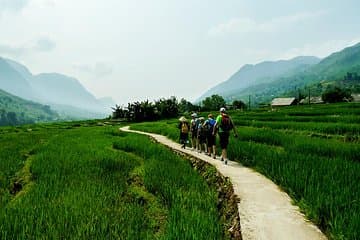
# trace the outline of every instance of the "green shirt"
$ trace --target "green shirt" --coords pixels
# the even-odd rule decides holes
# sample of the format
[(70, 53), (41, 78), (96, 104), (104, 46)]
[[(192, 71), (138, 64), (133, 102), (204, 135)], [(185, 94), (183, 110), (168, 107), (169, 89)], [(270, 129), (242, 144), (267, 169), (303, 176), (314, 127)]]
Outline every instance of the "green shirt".
[[(226, 132), (230, 132), (230, 130), (226, 130), (222, 129), (221, 124), (222, 126), (222, 114), (218, 115), (216, 119), (216, 123), (218, 130), (219, 133)], [(229, 115), (225, 114), (226, 115), (227, 115), (230, 121), (230, 123), (232, 126), (232, 128), (230, 129), (234, 129), (235, 132), (235, 128), (233, 124), (232, 120)]]
[(218, 128), (218, 132), (225, 132), (221, 129), (220, 125), (221, 127), (222, 115), (221, 114), (217, 116), (216, 119), (216, 125)]

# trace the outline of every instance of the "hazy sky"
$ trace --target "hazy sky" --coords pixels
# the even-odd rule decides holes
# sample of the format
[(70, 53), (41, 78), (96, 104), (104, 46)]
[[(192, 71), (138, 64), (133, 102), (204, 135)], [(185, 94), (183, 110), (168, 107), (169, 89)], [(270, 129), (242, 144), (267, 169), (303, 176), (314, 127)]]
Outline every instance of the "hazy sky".
[(152, 100), (175, 95), (192, 101), (208, 89), (227, 79), (243, 65), (249, 63), (253, 64), (266, 60), (288, 59), (300, 55), (312, 55), (324, 57), (333, 52), (354, 44), (360, 41), (360, 0), (179, 0), (0, 0), (0, 56), (10, 58), (28, 66), (33, 73), (48, 72), (58, 72), (75, 77), (91, 92), (97, 97), (111, 96), (118, 104), (147, 99)]

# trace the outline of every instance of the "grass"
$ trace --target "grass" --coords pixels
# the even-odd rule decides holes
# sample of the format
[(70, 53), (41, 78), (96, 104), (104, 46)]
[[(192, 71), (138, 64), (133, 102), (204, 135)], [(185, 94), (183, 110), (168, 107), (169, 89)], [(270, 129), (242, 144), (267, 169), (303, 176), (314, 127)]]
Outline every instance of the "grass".
[[(360, 104), (335, 104), (333, 105), (324, 105), (281, 108), (275, 111), (262, 109), (251, 112), (230, 112), (237, 125), (240, 137), (236, 139), (231, 136), (228, 152), (229, 157), (261, 172), (280, 186), (292, 197), (294, 201), (309, 218), (322, 229), (330, 239), (360, 239), (360, 190), (359, 186), (360, 176), (360, 156), (359, 127)], [(176, 141), (179, 133), (175, 120), (155, 123), (145, 123), (132, 125), (132, 129), (148, 131), (165, 135)], [(307, 118), (311, 121), (303, 121)]]
[(101, 126), (95, 121), (89, 122), (63, 123), (35, 125), (10, 128), (0, 128), (0, 139), (2, 146), (0, 153), (0, 200), (0, 239), (180, 239), (227, 239), (217, 208), (217, 192), (206, 184), (205, 180), (191, 168), (190, 163), (172, 153), (166, 148), (153, 143), (147, 137), (119, 132), (117, 126)]

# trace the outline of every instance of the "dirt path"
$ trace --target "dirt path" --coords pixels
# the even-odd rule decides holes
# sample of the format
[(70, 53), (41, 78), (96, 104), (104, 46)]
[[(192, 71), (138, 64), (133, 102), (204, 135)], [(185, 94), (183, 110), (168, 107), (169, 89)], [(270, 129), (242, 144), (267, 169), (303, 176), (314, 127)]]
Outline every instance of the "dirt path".
[(297, 240), (327, 239), (321, 231), (314, 225), (305, 219), (303, 215), (299, 212), (299, 208), (291, 204), (291, 200), (289, 196), (278, 188), (273, 182), (262, 175), (236, 162), (230, 161), (225, 165), (218, 159), (213, 159), (204, 154), (198, 153), (189, 149), (182, 149), (180, 145), (161, 135), (129, 130), (129, 127), (122, 127), (121, 131), (129, 131), (147, 135), (154, 137), (157, 141), (174, 149), (180, 151), (190, 154), (215, 166), (219, 172), (225, 176), (229, 177), (234, 187), (234, 190), (241, 200), (238, 206), (242, 231), (242, 235), (244, 240)]

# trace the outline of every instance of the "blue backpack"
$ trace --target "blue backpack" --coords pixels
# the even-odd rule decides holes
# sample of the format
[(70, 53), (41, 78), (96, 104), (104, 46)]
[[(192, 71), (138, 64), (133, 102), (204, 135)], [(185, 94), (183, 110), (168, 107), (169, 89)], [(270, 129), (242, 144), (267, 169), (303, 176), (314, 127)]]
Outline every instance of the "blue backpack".
[(212, 119), (208, 119), (205, 125), (206, 132), (209, 134), (212, 134), (214, 126), (215, 126), (216, 120)]

